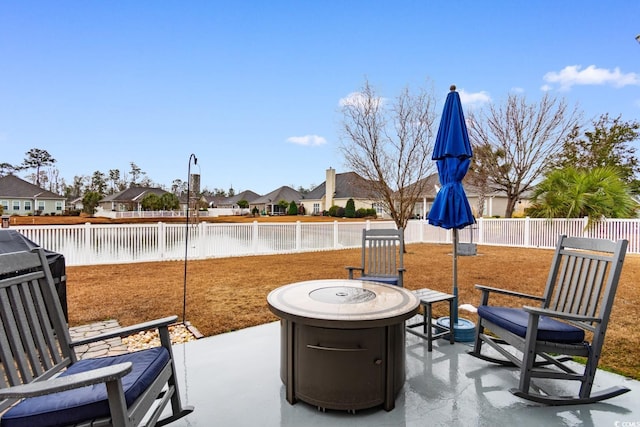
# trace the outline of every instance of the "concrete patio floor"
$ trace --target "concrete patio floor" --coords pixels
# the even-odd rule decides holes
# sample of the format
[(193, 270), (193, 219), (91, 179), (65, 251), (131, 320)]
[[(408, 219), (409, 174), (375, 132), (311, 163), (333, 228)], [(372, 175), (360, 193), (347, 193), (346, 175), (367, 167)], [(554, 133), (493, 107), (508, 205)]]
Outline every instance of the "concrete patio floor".
[(513, 396), (508, 390), (517, 386), (518, 376), (514, 370), (495, 366), (466, 354), (470, 344), (458, 343), (452, 345), (442, 339), (434, 343), (433, 352), (429, 353), (425, 341), (411, 334), (406, 337), (406, 383), (397, 398), (395, 409), (389, 412), (376, 408), (349, 413), (331, 410), (322, 413), (315, 407), (302, 402), (291, 405), (285, 400), (285, 390), (279, 377), (280, 355), (280, 330), (279, 321), (174, 346), (174, 350), (183, 400), (196, 407), (193, 413), (170, 425), (177, 427), (196, 426), (204, 427), (217, 426), (351, 426), (477, 426), (640, 426), (640, 382), (602, 371), (597, 374), (594, 390), (622, 384), (632, 391), (597, 404), (551, 407), (538, 405)]

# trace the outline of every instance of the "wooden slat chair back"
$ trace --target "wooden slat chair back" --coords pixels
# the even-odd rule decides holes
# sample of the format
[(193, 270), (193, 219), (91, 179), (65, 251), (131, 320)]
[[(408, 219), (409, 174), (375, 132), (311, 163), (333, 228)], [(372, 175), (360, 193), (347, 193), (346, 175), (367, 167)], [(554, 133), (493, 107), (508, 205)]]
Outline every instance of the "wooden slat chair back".
[[(46, 277), (48, 270), (42, 269), (39, 253), (18, 252), (0, 256), (0, 354), (2, 375), (0, 381), (0, 388), (30, 383), (37, 378), (41, 380), (49, 378), (63, 370), (75, 361), (75, 354), (69, 346), (70, 339), (66, 324), (61, 324), (62, 309), (48, 285), (52, 279)], [(0, 403), (0, 412), (14, 403), (16, 399), (9, 399)]]
[[(474, 350), (470, 354), (483, 359), (520, 368), (520, 387), (511, 391), (518, 396), (541, 403), (558, 405), (594, 402), (619, 395), (627, 391), (626, 387), (616, 387), (596, 393), (591, 392), (594, 379), (601, 354), (628, 242), (624, 240), (614, 242), (606, 240), (560, 236), (553, 258), (544, 293), (542, 297), (482, 286), (475, 286), (482, 292)], [(529, 391), (533, 386), (531, 378), (541, 378), (580, 381), (579, 391), (574, 396), (555, 396), (544, 392), (537, 386), (538, 391)], [(519, 308), (489, 306), (489, 296), (494, 293), (513, 296), (538, 302), (537, 306), (525, 305)], [(587, 359), (583, 369), (576, 369), (565, 362), (571, 359), (566, 356), (581, 356)], [(502, 355), (505, 359), (492, 357), (481, 353), (483, 343), (487, 344)], [(514, 347), (518, 352), (509, 351), (504, 344)], [(491, 335), (485, 333), (485, 328), (491, 331)]]
[[(19, 252), (0, 255), (0, 402), (1, 426), (36, 426), (59, 425), (98, 426), (136, 426), (146, 417), (150, 425), (163, 425), (191, 412), (194, 408), (182, 406), (177, 388), (168, 325), (175, 322), (175, 316), (126, 328), (76, 342), (72, 342), (45, 253), (40, 247), (29, 252)], [(153, 328), (159, 329), (163, 347), (117, 356), (77, 361), (74, 346), (130, 334)], [(65, 408), (63, 402), (85, 398), (97, 401), (88, 400), (84, 410), (90, 413), (90, 418), (65, 420), (68, 413), (78, 417), (81, 410), (73, 407)], [(160, 415), (169, 401), (173, 412), (161, 420)], [(149, 377), (138, 373), (142, 368), (157, 374)], [(86, 389), (100, 389), (95, 395), (86, 396)], [(149, 383), (147, 387), (139, 391), (131, 391), (129, 384), (134, 388)], [(93, 409), (102, 404), (107, 410), (93, 413)], [(30, 413), (34, 404), (41, 413)]]
[[(403, 275), (405, 270), (403, 265), (404, 245), (403, 228), (397, 229), (373, 229), (369, 230), (363, 229), (362, 236), (361, 265), (358, 267), (346, 267), (349, 273), (349, 279), (357, 279), (391, 284), (403, 287)], [(358, 270), (360, 273), (359, 278), (353, 273)]]

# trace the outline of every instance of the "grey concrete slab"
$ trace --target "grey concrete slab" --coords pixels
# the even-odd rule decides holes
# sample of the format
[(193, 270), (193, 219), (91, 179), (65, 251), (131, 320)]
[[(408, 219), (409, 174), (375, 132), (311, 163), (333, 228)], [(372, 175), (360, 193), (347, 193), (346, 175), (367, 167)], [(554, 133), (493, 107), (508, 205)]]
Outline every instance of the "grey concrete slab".
[(497, 426), (593, 426), (640, 425), (640, 383), (600, 370), (596, 376), (595, 390), (620, 383), (632, 389), (629, 393), (595, 404), (558, 407), (541, 406), (513, 396), (508, 390), (517, 386), (518, 376), (514, 370), (495, 366), (465, 354), (470, 345), (438, 340), (429, 354), (425, 340), (407, 333), (407, 378), (403, 389), (399, 393), (394, 410), (387, 412), (380, 408), (358, 411), (354, 414), (341, 411), (320, 412), (315, 407), (302, 402), (291, 405), (284, 398), (284, 387), (279, 378), (280, 354), (279, 322), (272, 323), (174, 346), (176, 361), (181, 383), (181, 393), (188, 404), (195, 406), (195, 412), (171, 425), (176, 427), (243, 426), (364, 426)]

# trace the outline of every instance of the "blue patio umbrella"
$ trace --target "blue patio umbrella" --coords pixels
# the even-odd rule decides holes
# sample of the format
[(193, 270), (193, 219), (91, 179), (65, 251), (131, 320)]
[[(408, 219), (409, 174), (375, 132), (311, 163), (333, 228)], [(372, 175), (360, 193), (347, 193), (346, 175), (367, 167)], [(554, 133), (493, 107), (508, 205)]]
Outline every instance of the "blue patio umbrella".
[[(462, 182), (470, 166), (472, 152), (459, 95), (455, 90), (455, 86), (451, 86), (451, 90), (447, 96), (436, 139), (432, 159), (436, 161), (441, 187), (428, 214), (428, 219), (430, 224), (447, 229), (453, 229), (453, 293), (455, 297), (454, 304), (455, 309), (447, 326), (453, 325), (455, 331), (464, 326), (460, 324), (457, 311), (458, 299), (457, 267), (458, 247), (458, 230), (474, 223), (475, 221), (463, 187)], [(462, 341), (466, 340), (461, 334), (455, 334), (456, 339)]]

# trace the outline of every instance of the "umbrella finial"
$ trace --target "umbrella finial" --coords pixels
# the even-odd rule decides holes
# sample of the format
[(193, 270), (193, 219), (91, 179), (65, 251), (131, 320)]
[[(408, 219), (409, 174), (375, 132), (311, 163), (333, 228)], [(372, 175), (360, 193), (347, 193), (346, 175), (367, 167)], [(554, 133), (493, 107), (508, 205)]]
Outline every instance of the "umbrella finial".
[(455, 85), (451, 85), (450, 87), (450, 91), (454, 91), (456, 90), (456, 86)]

